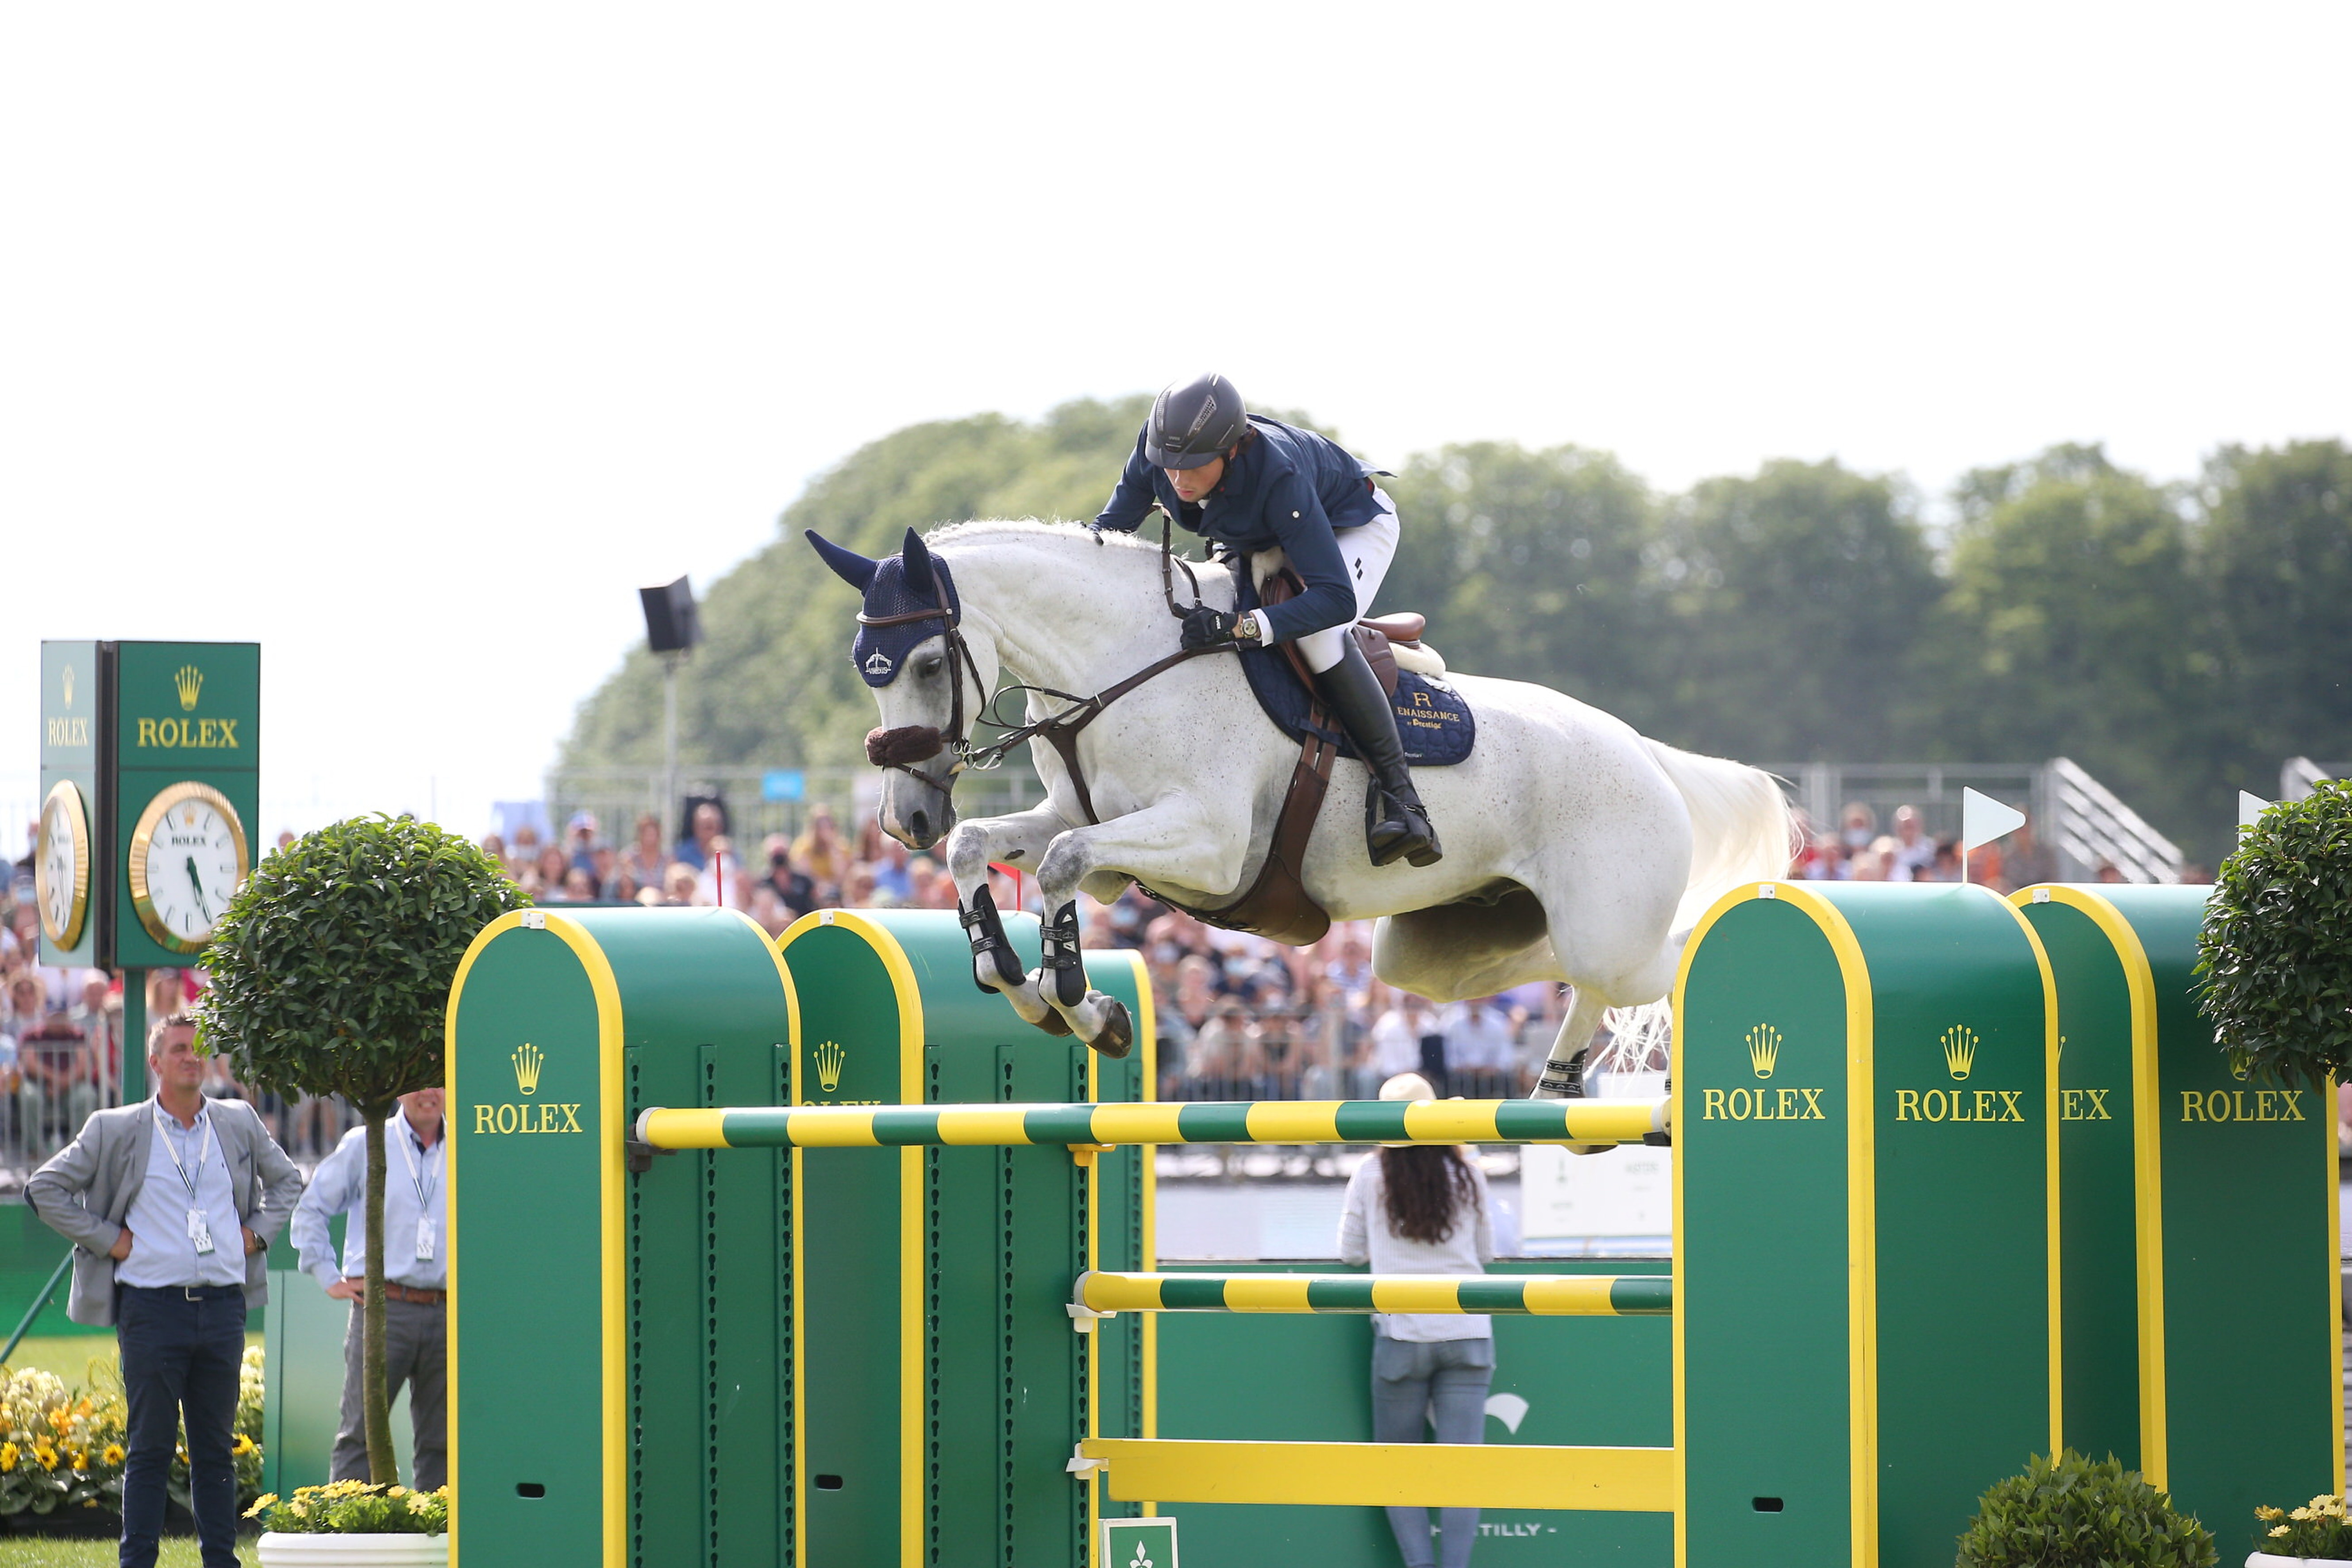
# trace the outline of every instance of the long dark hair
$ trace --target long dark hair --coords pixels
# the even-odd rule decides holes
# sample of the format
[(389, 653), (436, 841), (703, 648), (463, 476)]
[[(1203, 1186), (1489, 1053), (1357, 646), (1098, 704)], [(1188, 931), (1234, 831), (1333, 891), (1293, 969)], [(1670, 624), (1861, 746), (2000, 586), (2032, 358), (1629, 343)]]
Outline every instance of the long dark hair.
[(1474, 1174), (1457, 1147), (1444, 1144), (1383, 1148), (1380, 1152), (1384, 1178), (1386, 1212), (1393, 1232), (1406, 1239), (1434, 1245), (1450, 1238), (1463, 1210), (1475, 1205), (1476, 1191)]

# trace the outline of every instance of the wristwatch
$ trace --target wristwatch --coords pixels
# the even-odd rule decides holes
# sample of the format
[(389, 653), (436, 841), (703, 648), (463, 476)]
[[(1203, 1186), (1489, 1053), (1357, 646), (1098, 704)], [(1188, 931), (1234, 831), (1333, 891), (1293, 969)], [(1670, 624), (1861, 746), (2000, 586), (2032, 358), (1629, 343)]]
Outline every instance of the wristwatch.
[(1263, 642), (1263, 625), (1256, 612), (1246, 612), (1234, 622), (1234, 637), (1238, 642), (1259, 643)]

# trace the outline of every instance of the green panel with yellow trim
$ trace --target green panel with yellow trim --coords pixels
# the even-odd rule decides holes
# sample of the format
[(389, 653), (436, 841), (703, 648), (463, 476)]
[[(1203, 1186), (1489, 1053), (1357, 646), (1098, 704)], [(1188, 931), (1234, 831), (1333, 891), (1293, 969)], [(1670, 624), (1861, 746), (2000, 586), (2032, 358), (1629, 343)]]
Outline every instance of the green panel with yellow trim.
[(453, 986), (447, 1022), (452, 1140), (451, 1254), (452, 1560), (482, 1567), (540, 1560), (625, 1568), (795, 1563), (790, 1450), (789, 1184), (783, 1156), (765, 1150), (646, 1156), (634, 1174), (625, 1142), (634, 1111), (649, 1103), (707, 1105), (780, 1098), (795, 1033), (790, 977), (759, 927), (731, 910), (521, 910), (493, 921), (475, 941)]
[[(1145, 1415), (1143, 1323), (1129, 1314), (1093, 1335), (1074, 1334), (1066, 1306), (1070, 1282), (1089, 1267), (1143, 1267), (1145, 1152), (1129, 1147), (1099, 1156), (1053, 1147), (793, 1149), (796, 1334), (808, 1350), (797, 1398), (799, 1475), (808, 1563), (1085, 1563), (1097, 1510), (1134, 1511), (1099, 1500), (1097, 1482), (1065, 1470), (1093, 1408), (1106, 1435), (1135, 1435)], [(802, 1011), (794, 1104), (834, 1105), (1121, 1100), (1143, 1095), (1151, 1047), (1150, 1000), (1135, 954), (1088, 953), (1091, 985), (1123, 1001), (1137, 1022), (1138, 1048), (1114, 1062), (1024, 1024), (1005, 1000), (975, 985), (967, 940), (951, 910), (824, 910), (799, 921), (777, 944), (795, 980)], [(1038, 922), (1017, 915), (1004, 922), (1024, 968), (1038, 962)]]
[(258, 822), (258, 644), (131, 642), (114, 644), (110, 791), (113, 804), (110, 858), (114, 915), (113, 963), (123, 969), (184, 966), (201, 952), (232, 894), (266, 849)]
[[(2130, 1384), (2140, 1468), (2226, 1543), (2252, 1529), (2253, 1506), (2344, 1489), (2337, 1166), (2333, 1094), (2235, 1077), (2196, 1005), (2196, 940), (2210, 889), (2204, 886), (2049, 885), (2014, 895), (2025, 917), (2045, 934), (2057, 980), (2070, 1064), (2079, 1050), (2128, 1080), (2129, 1095), (2109, 1090), (2106, 1105), (2131, 1109), (2130, 1121), (2091, 1121), (2096, 1143), (2066, 1122), (2069, 1193), (2077, 1179), (2106, 1194), (2129, 1183), (2129, 1205), (2110, 1198), (2066, 1235), (2069, 1274), (2099, 1259), (2101, 1318), (2068, 1311), (2070, 1364), (2077, 1334), (2135, 1347), (2131, 1369), (2099, 1363), (2106, 1384)], [(2137, 1287), (2126, 1306), (2116, 1275)]]
[(2054, 1276), (2055, 1026), (2046, 963), (2032, 932), (2008, 905), (1979, 888), (1780, 882), (1748, 886), (1719, 901), (1692, 936), (1675, 991), (1676, 1424), (1684, 1476), (1678, 1563), (1918, 1564), (1946, 1563), (1983, 1489), (2049, 1447), (2060, 1412)]

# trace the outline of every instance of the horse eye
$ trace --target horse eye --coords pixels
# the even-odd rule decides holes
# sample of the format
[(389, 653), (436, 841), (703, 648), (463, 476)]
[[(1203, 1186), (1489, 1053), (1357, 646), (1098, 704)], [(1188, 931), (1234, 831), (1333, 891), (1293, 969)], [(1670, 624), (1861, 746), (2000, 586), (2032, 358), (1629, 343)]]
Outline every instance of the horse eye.
[(936, 658), (923, 660), (917, 672), (920, 678), (927, 679), (937, 675), (942, 667), (941, 661)]

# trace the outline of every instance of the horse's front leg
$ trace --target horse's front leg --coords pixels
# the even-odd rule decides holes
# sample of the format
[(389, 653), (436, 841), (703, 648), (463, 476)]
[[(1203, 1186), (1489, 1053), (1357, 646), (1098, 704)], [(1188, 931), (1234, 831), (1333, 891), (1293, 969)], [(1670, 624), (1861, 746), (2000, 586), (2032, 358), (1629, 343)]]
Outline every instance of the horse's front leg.
[(1004, 994), (1024, 1021), (1051, 1034), (1068, 1034), (1070, 1026), (1045, 1002), (1037, 981), (1024, 972), (1013, 952), (987, 878), (992, 861), (1032, 869), (1043, 861), (1051, 842), (1069, 826), (1047, 805), (1041, 805), (1012, 816), (962, 822), (950, 833), (946, 850), (947, 869), (958, 889), (960, 919), (971, 947), (974, 980), (981, 989)]
[(1047, 912), (1043, 931), (1044, 963), (1036, 976), (1045, 999), (1084, 1044), (1111, 1058), (1124, 1058), (1133, 1047), (1133, 1025), (1124, 1003), (1089, 987), (1083, 966), (1076, 895), (1083, 882), (1100, 872), (1155, 883), (1222, 889), (1238, 884), (1247, 849), (1246, 817), (1239, 826), (1190, 797), (1177, 795), (1093, 826), (1075, 828), (1055, 838), (1036, 873)]

